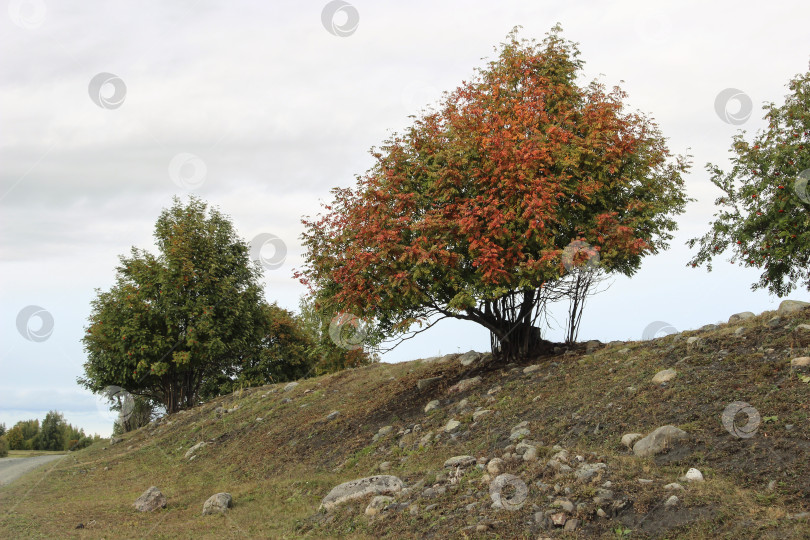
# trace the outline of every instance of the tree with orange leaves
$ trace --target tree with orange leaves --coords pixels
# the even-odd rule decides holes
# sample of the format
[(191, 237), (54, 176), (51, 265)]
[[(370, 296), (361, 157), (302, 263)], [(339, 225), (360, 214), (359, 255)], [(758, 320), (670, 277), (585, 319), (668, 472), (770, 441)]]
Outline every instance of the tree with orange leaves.
[(534, 323), (574, 269), (597, 266), (603, 271), (631, 275), (639, 268), (642, 257), (665, 248), (676, 225), (671, 216), (682, 213), (687, 200), (681, 175), (690, 167), (686, 157), (671, 155), (657, 126), (642, 114), (624, 111), (625, 93), (617, 87), (609, 92), (596, 80), (581, 88), (576, 82), (583, 65), (576, 44), (563, 39), (558, 25), (539, 43), (518, 39), (516, 28), (501, 46), (499, 56), (453, 92), (446, 95), (439, 107), (420, 116), (404, 134), (392, 136), (381, 149), (371, 149), (376, 162), (353, 189), (333, 189), (334, 200), (317, 218), (305, 218), (302, 238), (307, 250), (306, 266), (296, 274), (328, 310), (349, 312), (373, 322), (377, 331), (389, 337), (406, 335), (414, 325), (449, 317), (473, 321), (490, 330), (494, 354), (510, 360), (541, 352), (544, 343)]

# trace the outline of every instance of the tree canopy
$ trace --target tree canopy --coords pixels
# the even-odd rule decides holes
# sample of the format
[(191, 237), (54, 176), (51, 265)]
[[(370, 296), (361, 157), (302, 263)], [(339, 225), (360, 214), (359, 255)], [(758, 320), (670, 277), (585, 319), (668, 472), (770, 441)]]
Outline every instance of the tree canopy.
[(743, 131), (733, 136), (731, 166), (728, 172), (710, 163), (706, 166), (711, 175), (711, 180), (723, 193), (714, 202), (719, 209), (705, 236), (688, 240), (689, 247), (699, 246), (698, 251), (689, 263), (693, 267), (705, 264), (711, 272), (713, 258), (731, 250), (730, 263), (761, 269), (760, 277), (752, 286), (753, 290), (762, 288), (781, 297), (799, 285), (810, 290), (810, 160), (810, 72), (795, 76), (788, 84), (790, 92), (781, 106), (771, 103), (764, 106), (768, 128), (757, 133), (749, 143)]
[(491, 331), (494, 351), (508, 357), (523, 356), (541, 344), (532, 324), (553, 290), (569, 270), (597, 261), (603, 271), (633, 275), (643, 256), (664, 249), (676, 225), (671, 216), (682, 212), (686, 202), (681, 175), (689, 166), (685, 157), (672, 157), (657, 126), (643, 114), (624, 111), (625, 93), (617, 87), (609, 91), (596, 80), (581, 88), (576, 82), (583, 66), (576, 44), (563, 39), (558, 26), (540, 43), (518, 39), (516, 29), (501, 46), (498, 57), (445, 97), (438, 108), (421, 116), (402, 134), (395, 134), (379, 149), (371, 149), (376, 164), (352, 188), (334, 188), (332, 201), (317, 218), (305, 218), (302, 238), (307, 250), (306, 266), (297, 274), (325, 306), (369, 319), (386, 335), (400, 335), (427, 319), (450, 317), (474, 321)]

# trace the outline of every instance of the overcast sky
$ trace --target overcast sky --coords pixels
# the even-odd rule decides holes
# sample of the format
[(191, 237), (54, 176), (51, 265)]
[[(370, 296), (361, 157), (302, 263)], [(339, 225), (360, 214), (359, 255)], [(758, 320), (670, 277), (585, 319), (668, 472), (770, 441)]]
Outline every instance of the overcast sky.
[[(758, 273), (721, 263), (713, 273), (685, 267), (691, 254), (683, 242), (706, 232), (717, 193), (703, 167), (708, 160), (725, 167), (732, 135), (742, 128), (752, 134), (763, 127), (761, 103), (783, 100), (789, 78), (808, 69), (810, 4), (803, 0), (771, 2), (523, 1), (476, 2), (378, 1), (327, 2), (320, 0), (249, 2), (179, 1), (7, 1), (8, 12), (0, 15), (0, 297), (0, 421), (7, 425), (57, 409), (72, 423), (108, 436), (113, 418), (103, 403), (74, 383), (85, 362), (81, 342), (95, 288), (110, 288), (118, 256), (135, 246), (151, 249), (154, 221), (175, 195), (197, 194), (230, 215), (244, 240), (271, 233), (285, 242), (287, 259), (266, 272), (266, 298), (294, 311), (305, 289), (291, 275), (302, 264), (300, 217), (315, 214), (333, 186), (348, 186), (372, 164), (367, 150), (408, 125), (410, 116), (469, 78), (515, 25), (522, 25), (521, 37), (540, 39), (558, 21), (566, 38), (579, 42), (587, 79), (599, 77), (608, 85), (619, 84), (629, 93), (627, 104), (656, 118), (674, 153), (691, 152), (695, 166), (685, 180), (689, 196), (697, 199), (679, 219), (680, 230), (669, 251), (646, 259), (636, 277), (615, 279), (609, 290), (589, 300), (579, 339), (639, 340), (649, 324), (660, 320), (681, 331), (724, 320), (733, 312), (773, 310), (780, 300), (749, 288)], [(390, 362), (489, 347), (488, 333), (476, 325), (446, 321), (382, 358)], [(17, 317), (29, 305), (45, 311), (20, 332)], [(716, 110), (717, 95), (734, 88), (741, 97)], [(561, 341), (562, 329), (550, 329), (545, 337)], [(790, 296), (807, 300), (806, 290)]]

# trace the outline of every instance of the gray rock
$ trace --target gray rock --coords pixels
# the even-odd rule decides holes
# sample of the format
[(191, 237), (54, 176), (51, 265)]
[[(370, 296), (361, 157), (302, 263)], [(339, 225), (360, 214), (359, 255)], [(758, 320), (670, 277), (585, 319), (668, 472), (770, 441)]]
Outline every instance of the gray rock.
[(703, 326), (698, 330), (701, 331), (709, 331), (717, 329), (719, 327), (715, 324), (708, 324)]
[(795, 331), (800, 332), (806, 331), (810, 331), (810, 324), (800, 324), (796, 326)]
[(678, 483), (669, 483), (664, 486), (665, 491), (666, 490), (682, 490), (684, 489), (682, 485)]
[(384, 495), (378, 495), (373, 497), (368, 505), (365, 510), (365, 514), (369, 516), (373, 516), (379, 513), (390, 504), (395, 500), (392, 497)]
[(612, 490), (603, 488), (598, 488), (596, 494), (593, 498), (593, 502), (598, 506), (604, 505), (612, 501), (614, 496), (614, 492)]
[(475, 411), (472, 416), (473, 420), (474, 421), (478, 421), (479, 419), (487, 414), (491, 413), (492, 411), (487, 409), (483, 409), (481, 410)]
[(652, 381), (653, 383), (658, 384), (664, 383), (670, 381), (675, 378), (677, 374), (676, 370), (670, 368), (658, 372), (653, 376)]
[(377, 433), (373, 436), (372, 441), (376, 441), (385, 436), (389, 434), (393, 431), (393, 427), (389, 425), (380, 428)]
[(458, 393), (466, 391), (478, 385), (482, 380), (480, 376), (477, 376), (472, 378), (464, 379), (452, 386), (448, 389), (448, 393)]
[(123, 438), (113, 437), (111, 437), (110, 442), (110, 446), (112, 446), (121, 442), (123, 442)]
[(393, 464), (389, 461), (385, 461), (381, 463), (380, 463), (378, 467), (380, 471), (384, 472), (390, 470)]
[(688, 439), (688, 434), (676, 427), (671, 425), (666, 425), (658, 428), (648, 435), (635, 443), (633, 447), (634, 454), (638, 457), (649, 457), (663, 452), (667, 449), (673, 446), (676, 442)]
[(297, 386), (300, 384), (297, 382), (291, 382), (284, 386), (283, 390), (284, 392), (288, 392), (292, 390)]
[(340, 414), (340, 412), (336, 410), (335, 410), (331, 412), (326, 416), (326, 419), (329, 421), (336, 419)]
[(643, 434), (637, 433), (630, 433), (623, 435), (621, 439), (621, 443), (627, 447), (628, 449), (632, 449), (635, 442), (642, 438), (643, 438)]
[(292, 402), (292, 399), (290, 398), (284, 398), (279, 402), (282, 404), (286, 404)]
[(603, 344), (598, 340), (591, 340), (586, 343), (586, 354), (591, 354), (601, 347), (602, 347)]
[(439, 408), (440, 404), (439, 400), (431, 400), (425, 407), (423, 412), (427, 413), (435, 409)]
[(509, 439), (512, 441), (515, 441), (530, 435), (530, 429), (523, 427), (515, 429), (511, 432)]
[(204, 503), (202, 515), (225, 514), (228, 508), (232, 507), (232, 496), (228, 493), (222, 492), (224, 493), (218, 493), (212, 496)]
[(465, 353), (458, 358), (462, 366), (469, 366), (474, 363), (480, 359), (482, 355), (479, 353), (472, 350), (466, 353)]
[(184, 457), (188, 459), (190, 457), (198, 450), (203, 447), (207, 445), (207, 443), (205, 442), (200, 442), (190, 447), (188, 451), (186, 452)]
[(497, 476), (501, 474), (504, 470), (505, 462), (500, 458), (494, 458), (487, 463), (487, 472), (493, 476)]
[(441, 376), (436, 376), (438, 377), (434, 377), (423, 379), (419, 379), (417, 382), (417, 386), (419, 390), (424, 390), (429, 389), (437, 385), (441, 382), (442, 378)]
[(567, 520), (563, 528), (564, 531), (575, 531), (579, 526), (579, 519), (575, 518), (572, 518)]
[(445, 461), (444, 466), (446, 468), (462, 467), (463, 468), (472, 466), (476, 464), (476, 458), (472, 456), (468, 455), (461, 455), (450, 458)]
[(679, 502), (678, 496), (673, 495), (668, 498), (664, 504), (665, 508), (672, 508), (677, 506)]
[(532, 446), (526, 450), (523, 454), (523, 460), (527, 462), (536, 462), (538, 459), (538, 452), (536, 447)]
[(690, 468), (684, 476), (680, 478), (680, 480), (690, 482), (703, 482), (704, 478), (702, 474), (698, 469), (694, 468)]
[(569, 514), (574, 512), (576, 506), (572, 502), (566, 499), (556, 499), (552, 504), (552, 506), (558, 507)]
[(802, 301), (792, 300), (783, 300), (778, 308), (777, 313), (782, 314), (787, 314), (803, 310), (810, 305), (810, 303)]
[(443, 428), (445, 432), (450, 433), (457, 431), (461, 424), (460, 422), (454, 419), (450, 419), (447, 423), (444, 428)]
[(779, 316), (774, 316), (767, 321), (767, 325), (772, 328), (776, 328), (777, 327), (782, 323), (782, 318)]
[(744, 327), (739, 327), (734, 331), (734, 335), (739, 336), (746, 332)]
[(530, 374), (534, 372), (538, 371), (543, 367), (539, 364), (534, 364), (536, 365), (530, 365), (523, 369), (523, 373), (526, 374)]
[(736, 323), (755, 317), (755, 314), (749, 311), (737, 313), (730, 316), (728, 320), (728, 324)]
[(167, 505), (167, 500), (157, 487), (151, 486), (135, 501), (134, 505), (137, 510), (141, 512), (151, 512), (159, 508), (165, 508)]
[(330, 510), (339, 505), (351, 500), (363, 497), (370, 494), (377, 495), (393, 495), (402, 490), (403, 486), (402, 481), (398, 477), (390, 475), (378, 475), (345, 482), (333, 488), (324, 498), (321, 503), (320, 509)]
[(606, 464), (602, 463), (592, 463), (594, 464), (583, 463), (575, 470), (574, 475), (579, 481), (587, 481), (595, 476), (601, 471), (607, 468)]

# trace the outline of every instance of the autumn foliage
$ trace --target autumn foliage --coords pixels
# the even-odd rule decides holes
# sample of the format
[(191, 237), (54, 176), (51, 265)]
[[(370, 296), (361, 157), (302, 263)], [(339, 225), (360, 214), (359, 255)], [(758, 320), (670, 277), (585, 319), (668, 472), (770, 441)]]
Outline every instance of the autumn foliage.
[(500, 47), (499, 56), (444, 98), (440, 106), (416, 119), (411, 127), (371, 151), (376, 163), (351, 189), (334, 188), (334, 199), (317, 218), (304, 220), (308, 263), (298, 276), (316, 292), (320, 303), (373, 320), (388, 336), (408, 331), (413, 324), (437, 317), (453, 317), (478, 322), (492, 333), (495, 352), (513, 358), (530, 353), (542, 343), (532, 325), (552, 289), (572, 270), (597, 260), (602, 270), (630, 275), (638, 269), (642, 257), (665, 247), (675, 224), (670, 216), (682, 212), (686, 201), (681, 174), (689, 167), (684, 157), (672, 158), (656, 125), (642, 114), (624, 111), (625, 92), (593, 82), (582, 88), (576, 82), (582, 68), (576, 45), (563, 39), (557, 26), (541, 44), (518, 39), (516, 29)]

